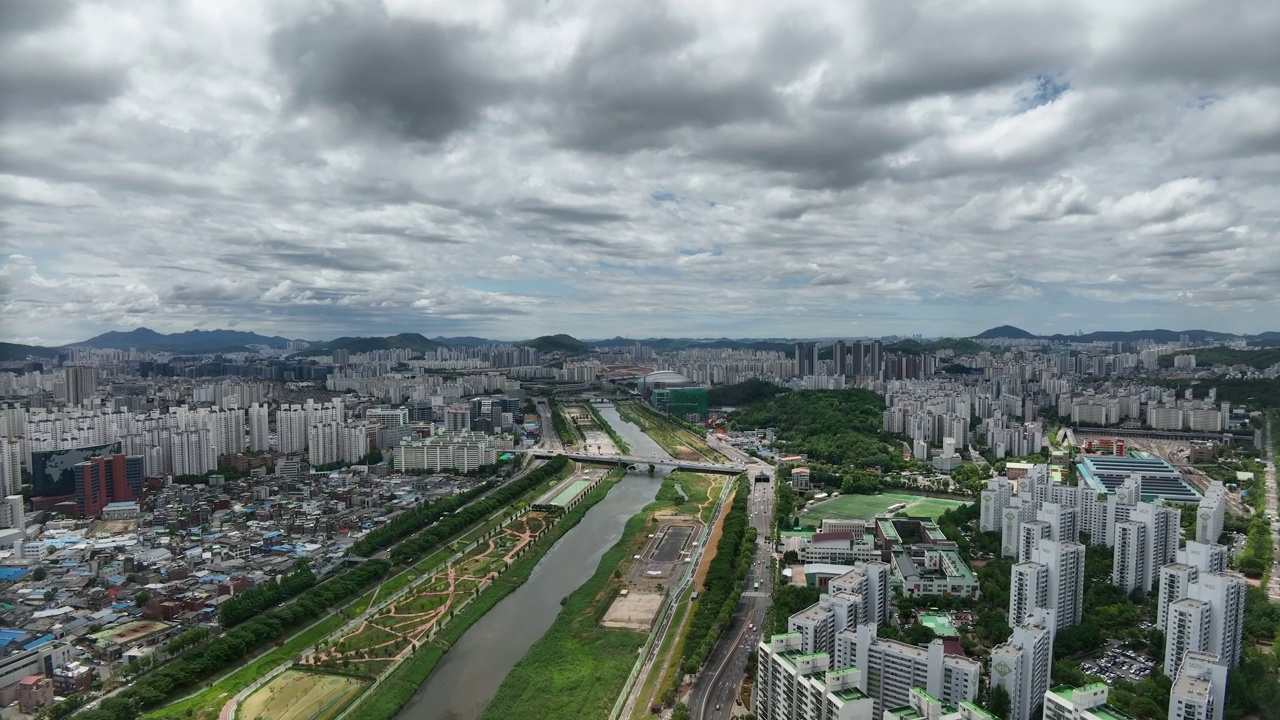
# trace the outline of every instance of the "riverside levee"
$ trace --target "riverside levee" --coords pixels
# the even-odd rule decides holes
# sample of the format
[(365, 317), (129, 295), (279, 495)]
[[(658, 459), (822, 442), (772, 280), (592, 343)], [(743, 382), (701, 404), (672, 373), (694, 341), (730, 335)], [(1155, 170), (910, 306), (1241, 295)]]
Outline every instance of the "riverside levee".
[[(395, 720), (472, 720), (478, 717), (512, 667), (549, 628), (561, 609), (560, 601), (593, 575), (604, 552), (618, 541), (628, 520), (655, 499), (663, 474), (629, 473), (596, 505), (550, 549), (536, 567), (528, 581), (477, 621), (443, 658)], [(634, 426), (621, 420), (612, 406), (598, 408), (628, 444), (648, 454), (667, 456), (656, 443)]]

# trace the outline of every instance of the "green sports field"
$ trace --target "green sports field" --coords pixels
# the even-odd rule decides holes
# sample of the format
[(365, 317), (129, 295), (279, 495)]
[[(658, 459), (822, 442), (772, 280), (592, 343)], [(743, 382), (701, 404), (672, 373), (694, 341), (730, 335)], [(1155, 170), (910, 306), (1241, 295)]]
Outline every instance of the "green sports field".
[(894, 512), (904, 512), (913, 516), (927, 516), (935, 519), (948, 509), (968, 504), (960, 501), (895, 493), (883, 493), (878, 495), (844, 495), (833, 499), (821, 501), (800, 514), (801, 524), (819, 526), (824, 518), (837, 518), (870, 519), (879, 514), (887, 512), (890, 507), (902, 503), (908, 503), (907, 507)]

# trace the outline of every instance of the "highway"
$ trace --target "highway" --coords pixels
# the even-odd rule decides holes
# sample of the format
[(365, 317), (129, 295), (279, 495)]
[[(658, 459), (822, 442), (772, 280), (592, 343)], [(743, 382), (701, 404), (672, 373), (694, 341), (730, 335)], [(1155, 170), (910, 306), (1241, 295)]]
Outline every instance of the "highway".
[[(758, 532), (754, 561), (735, 614), (694, 683), (686, 702), (695, 720), (727, 719), (736, 707), (739, 714), (746, 711), (737, 705), (739, 690), (744, 677), (748, 655), (759, 642), (772, 591), (772, 579), (769, 573), (769, 561), (774, 553), (770, 542), (771, 520), (774, 499), (773, 480), (774, 468), (739, 451), (727, 443), (711, 440), (712, 446), (726, 455), (748, 465), (748, 477), (753, 480), (748, 505), (749, 520)], [(769, 478), (769, 482), (754, 483), (754, 477), (763, 471)], [(754, 589), (755, 582), (760, 582), (759, 592)]]

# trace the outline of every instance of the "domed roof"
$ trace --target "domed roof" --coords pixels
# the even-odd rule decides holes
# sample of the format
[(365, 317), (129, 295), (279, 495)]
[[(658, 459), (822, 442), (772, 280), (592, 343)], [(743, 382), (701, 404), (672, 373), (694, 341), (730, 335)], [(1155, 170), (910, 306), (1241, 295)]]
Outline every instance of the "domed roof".
[(641, 384), (649, 386), (658, 386), (673, 387), (694, 385), (693, 381), (679, 373), (668, 370), (664, 370), (651, 373), (640, 379)]

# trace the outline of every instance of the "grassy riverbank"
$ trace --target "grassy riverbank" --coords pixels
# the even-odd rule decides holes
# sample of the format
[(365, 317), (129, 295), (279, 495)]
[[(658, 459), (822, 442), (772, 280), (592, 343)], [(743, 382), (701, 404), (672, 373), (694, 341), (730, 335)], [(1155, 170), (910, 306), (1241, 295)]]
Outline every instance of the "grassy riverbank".
[(615, 404), (622, 419), (637, 426), (654, 440), (672, 457), (683, 460), (705, 460), (719, 463), (724, 457), (709, 447), (703, 438), (698, 437), (687, 429), (676, 424), (659, 414), (636, 402), (620, 402)]
[(639, 552), (646, 539), (646, 521), (655, 506), (650, 505), (629, 520), (619, 541), (604, 554), (594, 575), (564, 600), (564, 607), (547, 633), (534, 644), (508, 675), (481, 716), (481, 720), (502, 720), (519, 717), (523, 720), (561, 720), (565, 718), (607, 718), (635, 662), (637, 650), (643, 645), (647, 635), (633, 631), (600, 627), (599, 622), (618, 593), (618, 582), (613, 575), (629, 556)]
[(535, 545), (536, 550), (522, 555), (486, 590), (459, 612), (431, 641), (424, 643), (417, 652), (394, 670), (378, 688), (361, 699), (348, 716), (362, 720), (390, 720), (406, 705), (452, 645), (456, 643), (470, 627), (501, 601), (526, 582), (540, 559), (563, 535), (583, 518), (588, 510), (603, 499), (607, 493), (626, 472), (616, 467), (604, 482), (592, 491), (576, 506), (562, 517)]

